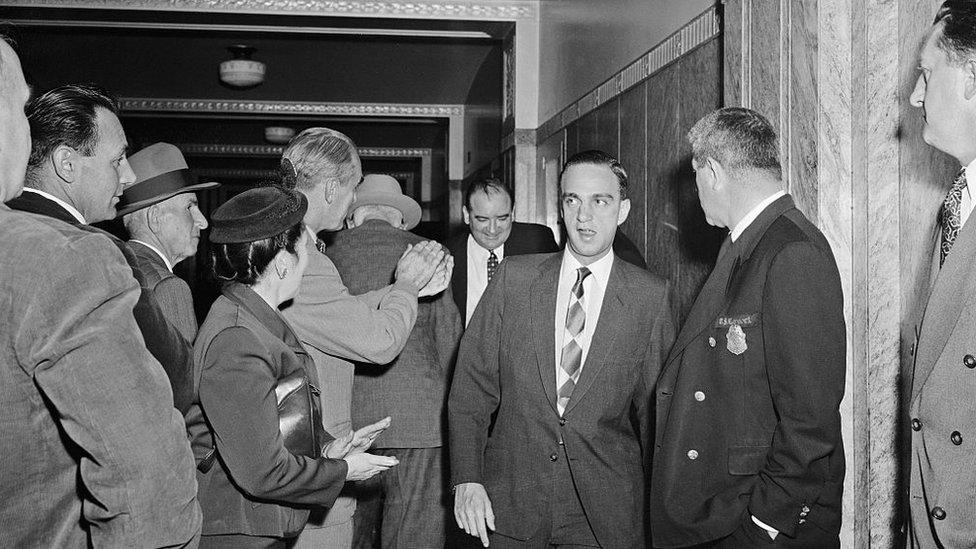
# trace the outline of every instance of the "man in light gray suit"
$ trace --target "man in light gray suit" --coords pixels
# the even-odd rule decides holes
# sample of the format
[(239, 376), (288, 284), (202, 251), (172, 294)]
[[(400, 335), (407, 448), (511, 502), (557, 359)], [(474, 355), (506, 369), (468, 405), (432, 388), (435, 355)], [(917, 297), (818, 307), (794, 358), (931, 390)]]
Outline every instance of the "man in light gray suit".
[(919, 76), (910, 100), (914, 106), (924, 109), (925, 123), (923, 137), (927, 143), (957, 159), (962, 167), (949, 189), (940, 214), (938, 232), (934, 239), (933, 275), (934, 282), (922, 319), (916, 350), (910, 397), (911, 450), (910, 511), (910, 546), (923, 548), (976, 547), (976, 510), (973, 503), (976, 490), (976, 369), (976, 222), (971, 214), (976, 200), (976, 69), (976, 1), (949, 0), (941, 6), (920, 55)]

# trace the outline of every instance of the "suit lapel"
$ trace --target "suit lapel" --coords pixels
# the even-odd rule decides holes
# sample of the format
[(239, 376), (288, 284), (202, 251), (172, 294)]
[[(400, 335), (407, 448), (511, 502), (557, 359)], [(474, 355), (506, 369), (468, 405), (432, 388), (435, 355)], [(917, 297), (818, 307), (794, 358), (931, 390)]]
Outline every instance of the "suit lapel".
[(558, 278), (563, 254), (553, 254), (553, 256), (542, 263), (539, 268), (540, 274), (533, 282), (530, 292), (532, 303), (530, 314), (537, 357), (537, 365), (541, 381), (548, 401), (554, 412), (559, 412), (556, 406), (555, 337), (554, 329), (557, 293), (558, 293)]
[[(941, 354), (963, 309), (968, 303), (966, 288), (976, 267), (976, 223), (967, 223), (961, 231), (941, 270), (937, 274), (923, 317), (915, 364), (915, 371), (912, 384), (912, 401), (914, 401)], [(938, 246), (933, 253), (938, 256)]]
[(564, 416), (572, 410), (592, 385), (595, 379), (608, 363), (611, 350), (622, 319), (632, 317), (623, 315), (622, 288), (626, 285), (623, 277), (616, 264), (620, 258), (614, 258), (614, 265), (612, 266), (597, 324), (592, 337), (586, 359), (580, 372), (579, 380), (571, 396), (564, 412)]

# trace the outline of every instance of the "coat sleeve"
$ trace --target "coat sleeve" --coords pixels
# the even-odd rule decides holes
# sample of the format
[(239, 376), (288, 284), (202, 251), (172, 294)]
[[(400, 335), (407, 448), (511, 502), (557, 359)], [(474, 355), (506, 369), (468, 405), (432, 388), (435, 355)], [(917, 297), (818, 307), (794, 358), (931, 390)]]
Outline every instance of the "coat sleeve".
[(82, 507), (93, 547), (178, 546), (194, 542), (201, 529), (201, 516), (197, 501), (193, 459), (188, 445), (182, 418), (173, 407), (171, 390), (160, 364), (148, 353), (132, 315), (140, 290), (118, 250), (103, 236), (88, 233), (60, 249), (37, 251), (54, 259), (19, 299), (27, 312), (14, 340), (19, 361), (31, 369), (34, 380), (67, 438), (81, 451), (79, 492), (86, 501)]
[(657, 380), (675, 338), (674, 314), (670, 303), (668, 286), (666, 283), (661, 292), (661, 296), (654, 309), (656, 316), (651, 332), (647, 336), (647, 344), (643, 361), (643, 366), (639, 389), (632, 407), (643, 454), (645, 469), (649, 475), (652, 454), (655, 405), (654, 392)]
[(839, 406), (844, 393), (846, 370), (846, 336), (841, 285), (835, 264), (829, 254), (808, 243), (794, 243), (781, 250), (771, 262), (763, 293), (762, 322), (767, 372), (773, 404), (779, 417), (765, 464), (761, 469), (749, 503), (750, 513), (789, 537), (794, 536), (802, 508), (817, 501), (824, 482), (837, 480), (828, 478), (831, 456), (841, 443)]
[(449, 379), (455, 363), (459, 344), (463, 331), (463, 322), (452, 295), (452, 291), (449, 287), (444, 291), (429, 299), (433, 299), (431, 319), (435, 350), (437, 354), (437, 365), (445, 378)]
[(499, 351), (504, 310), (507, 264), (503, 261), (479, 303), (461, 341), (455, 373), (449, 397), (448, 410), (452, 486), (467, 482), (484, 483), (484, 455), (487, 444), (488, 430), (492, 415), (498, 407), (500, 399), (499, 366)]
[(275, 390), (277, 378), (267, 350), (249, 329), (234, 325), (218, 333), (210, 343), (203, 358), (200, 388), (200, 403), (212, 432), (217, 453), (233, 482), (251, 497), (290, 504), (332, 506), (345, 481), (347, 466), (344, 460), (296, 456), (286, 450), (280, 431)]
[(332, 261), (319, 253), (303, 276), (301, 289), (293, 304), (284, 310), (284, 314), (306, 344), (324, 353), (350, 360), (382, 364), (389, 363), (399, 355), (407, 341), (417, 317), (417, 290), (408, 284), (396, 283), (387, 290), (372, 292), (365, 297), (351, 295), (341, 280), (339, 273)]
[(153, 290), (153, 294), (165, 316), (179, 331), (182, 336), (191, 344), (195, 339), (198, 328), (191, 291), (187, 283), (175, 275), (164, 279), (157, 284)]

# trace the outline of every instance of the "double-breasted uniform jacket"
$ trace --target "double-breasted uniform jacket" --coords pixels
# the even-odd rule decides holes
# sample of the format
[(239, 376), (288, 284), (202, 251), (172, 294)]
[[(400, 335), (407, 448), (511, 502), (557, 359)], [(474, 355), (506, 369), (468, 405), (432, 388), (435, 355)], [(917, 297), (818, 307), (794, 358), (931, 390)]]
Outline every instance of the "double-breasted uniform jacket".
[(646, 498), (645, 474), (650, 442), (653, 386), (674, 336), (666, 281), (614, 257), (598, 322), (576, 387), (561, 417), (557, 410), (554, 327), (557, 304), (557, 289), (562, 253), (506, 257), (493, 278), (464, 335), (449, 399), (449, 428), (452, 484), (475, 482), (485, 486), (493, 508), (497, 533), (524, 540), (534, 534), (547, 510), (546, 497), (559, 461), (569, 455), (569, 467), (584, 511), (599, 545), (607, 549), (643, 547)]
[(199, 398), (185, 418), (195, 458), (199, 463), (215, 446), (218, 457), (209, 472), (198, 472), (199, 498), (204, 520), (203, 534), (241, 534), (275, 537), (291, 537), (302, 530), (309, 514), (309, 506), (331, 506), (345, 482), (347, 466), (343, 460), (297, 456), (287, 451), (280, 431), (275, 388), (278, 381), (301, 369), (305, 370), (311, 383), (317, 386), (318, 381), (312, 361), (287, 322), (246, 285), (232, 283), (225, 286), (201, 327), (195, 346), (195, 358), (200, 365)]
[[(504, 245), (505, 257), (538, 253), (550, 253), (560, 250), (550, 229), (542, 224), (513, 222), (511, 232)], [(449, 239), (447, 246), (455, 261), (451, 282), (451, 287), (455, 302), (463, 321), (466, 317), (467, 295), (467, 246), (469, 231), (465, 230), (460, 232)]]
[(944, 547), (959, 548), (976, 546), (976, 218), (970, 218), (962, 228), (942, 268), (938, 268), (939, 250), (937, 233), (934, 240), (933, 283), (921, 323), (916, 349), (910, 395), (909, 422), (911, 431), (910, 478), (911, 546), (928, 548)]
[(195, 339), (198, 326), (196, 318), (191, 290), (186, 282), (169, 270), (163, 259), (156, 251), (137, 241), (130, 240), (127, 244), (135, 256), (145, 280), (146, 287), (153, 295), (167, 319), (172, 324), (177, 328), (186, 340), (192, 343)]
[(715, 268), (698, 297), (668, 357), (657, 387), (656, 441), (651, 488), (651, 529), (656, 547), (677, 547), (701, 543), (727, 536), (752, 515), (789, 538), (828, 539), (839, 532), (845, 462), (840, 427), (839, 407), (845, 384), (846, 339), (841, 284), (831, 249), (822, 234), (795, 208), (791, 197), (783, 196), (768, 206), (733, 244), (727, 239)]
[(192, 345), (181, 334), (178, 329), (167, 320), (151, 291), (146, 286), (145, 279), (139, 267), (136, 257), (124, 242), (110, 234), (97, 228), (81, 224), (66, 210), (54, 201), (36, 193), (25, 191), (22, 195), (8, 202), (8, 206), (13, 209), (55, 218), (85, 230), (103, 235), (111, 240), (122, 253), (134, 277), (140, 286), (139, 300), (133, 309), (133, 315), (144, 339), (146, 347), (162, 366), (170, 381), (175, 406), (181, 413), (185, 413), (195, 398), (193, 383), (193, 358)]
[(173, 408), (166, 376), (155, 359), (146, 351), (131, 312), (138, 298), (138, 288), (116, 247), (103, 237), (51, 218), (14, 211), (0, 204), (0, 383), (0, 482), (4, 497), (0, 509), (0, 547), (196, 547), (201, 521), (192, 458), (180, 414)]
[[(448, 288), (443, 293), (419, 299), (416, 322), (402, 351), (393, 361), (382, 365), (358, 362), (352, 391), (352, 418), (354, 427), (361, 427), (387, 416), (394, 417), (392, 425), (375, 440), (374, 448), (430, 448), (443, 446), (446, 431), (445, 414), (447, 390), (464, 324)], [(327, 250), (349, 291), (355, 295), (383, 288), (392, 283), (397, 264), (407, 245), (422, 242), (424, 238), (394, 227), (382, 220), (369, 220), (358, 227), (338, 232)]]

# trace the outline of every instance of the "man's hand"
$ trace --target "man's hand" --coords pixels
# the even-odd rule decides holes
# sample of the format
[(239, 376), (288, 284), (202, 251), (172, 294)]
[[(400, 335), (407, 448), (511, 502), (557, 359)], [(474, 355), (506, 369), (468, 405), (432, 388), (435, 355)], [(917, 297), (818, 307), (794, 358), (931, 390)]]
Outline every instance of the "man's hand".
[(357, 481), (369, 479), (377, 474), (390, 468), (398, 464), (398, 460), (394, 457), (390, 456), (381, 456), (365, 453), (350, 454), (343, 458), (347, 463), (347, 468), (346, 481)]
[(431, 241), (424, 241), (413, 245), (409, 245), (398, 262), (395, 273), (395, 280), (409, 283), (419, 290), (427, 285), (438, 266), (447, 254), (446, 250), (438, 243)]
[(430, 280), (420, 291), (418, 297), (422, 297), (435, 295), (445, 290), (450, 282), (454, 265), (454, 257), (448, 254), (439, 264)]
[(340, 459), (344, 458), (348, 455), (365, 452), (373, 443), (378, 436), (391, 424), (391, 418), (387, 417), (375, 423), (361, 428), (354, 433), (350, 432), (343, 436), (335, 439), (326, 446), (323, 452), (324, 457), (335, 459)]
[(463, 483), (455, 486), (455, 498), (454, 513), (458, 526), (470, 535), (479, 537), (484, 547), (489, 547), (488, 529), (495, 531), (494, 517), (490, 500), (483, 485), (478, 483)]

